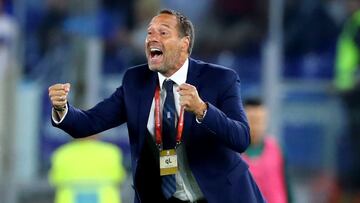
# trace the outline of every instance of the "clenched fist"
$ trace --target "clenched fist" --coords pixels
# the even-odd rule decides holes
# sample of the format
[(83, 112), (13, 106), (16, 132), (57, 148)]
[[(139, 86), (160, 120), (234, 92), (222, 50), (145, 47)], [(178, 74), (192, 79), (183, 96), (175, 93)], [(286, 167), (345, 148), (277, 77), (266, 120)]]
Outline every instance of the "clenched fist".
[(201, 120), (203, 118), (204, 114), (204, 113), (207, 109), (207, 105), (206, 104), (200, 97), (195, 86), (186, 83), (183, 83), (178, 87), (177, 91), (179, 92), (180, 98), (180, 104), (186, 111), (193, 112), (197, 118)]
[(67, 101), (67, 96), (70, 90), (70, 83), (65, 83), (67, 84), (55, 84), (49, 87), (49, 97), (51, 101), (52, 105), (56, 111), (63, 111), (65, 108)]

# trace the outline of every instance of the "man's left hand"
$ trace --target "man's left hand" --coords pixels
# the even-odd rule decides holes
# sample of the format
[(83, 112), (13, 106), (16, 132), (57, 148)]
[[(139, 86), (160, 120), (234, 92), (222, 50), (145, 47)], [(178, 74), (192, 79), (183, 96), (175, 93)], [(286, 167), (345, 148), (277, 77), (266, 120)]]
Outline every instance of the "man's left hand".
[(185, 108), (183, 109), (190, 112), (193, 112), (198, 119), (202, 119), (204, 115), (205, 110), (207, 109), (207, 105), (206, 104), (200, 97), (195, 86), (186, 83), (182, 83), (177, 89), (179, 93), (180, 97), (180, 106)]

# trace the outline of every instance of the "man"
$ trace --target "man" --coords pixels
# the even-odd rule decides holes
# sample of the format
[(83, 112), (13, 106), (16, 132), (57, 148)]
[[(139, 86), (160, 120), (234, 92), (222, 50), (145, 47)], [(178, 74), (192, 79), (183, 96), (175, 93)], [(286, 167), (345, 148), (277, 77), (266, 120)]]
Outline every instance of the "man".
[(137, 66), (128, 70), (124, 76), (122, 85), (111, 96), (87, 111), (77, 109), (67, 103), (67, 96), (70, 89), (70, 84), (57, 84), (49, 87), (49, 95), (53, 105), (53, 124), (75, 137), (83, 137), (100, 132), (127, 122), (131, 147), (132, 167), (135, 194), (135, 202), (149, 203), (178, 202), (239, 203), (264, 202), (262, 195), (249, 173), (247, 164), (236, 153), (245, 151), (250, 142), (248, 123), (241, 103), (239, 78), (234, 71), (215, 65), (206, 63), (189, 58), (194, 43), (194, 32), (192, 24), (186, 17), (179, 13), (171, 10), (163, 10), (150, 21), (145, 42), (145, 48), (148, 64)]
[(245, 160), (249, 165), (249, 169), (268, 203), (283, 203), (290, 202), (289, 197), (289, 185), (286, 177), (285, 162), (282, 150), (277, 141), (277, 140), (266, 134), (267, 122), (267, 110), (260, 99), (256, 98), (252, 98), (245, 101), (245, 109), (251, 130), (251, 144), (247, 150), (242, 155)]

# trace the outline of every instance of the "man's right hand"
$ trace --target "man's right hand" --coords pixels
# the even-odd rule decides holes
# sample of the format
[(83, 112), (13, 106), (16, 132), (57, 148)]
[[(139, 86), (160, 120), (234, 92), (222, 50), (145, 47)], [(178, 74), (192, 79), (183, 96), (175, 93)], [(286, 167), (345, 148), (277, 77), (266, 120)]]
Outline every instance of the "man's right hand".
[(70, 90), (70, 83), (65, 83), (67, 84), (55, 84), (49, 87), (49, 97), (51, 101), (52, 105), (57, 113), (61, 118), (61, 113), (65, 110), (67, 101), (67, 96)]

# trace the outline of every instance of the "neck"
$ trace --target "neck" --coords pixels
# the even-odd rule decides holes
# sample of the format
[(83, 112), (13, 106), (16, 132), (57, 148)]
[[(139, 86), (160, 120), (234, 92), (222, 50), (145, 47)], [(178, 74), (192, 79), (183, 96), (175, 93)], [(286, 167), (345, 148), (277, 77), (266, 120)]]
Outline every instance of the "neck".
[(175, 65), (174, 63), (174, 68), (170, 68), (166, 73), (162, 73), (162, 75), (163, 75), (167, 78), (169, 78), (171, 76), (181, 68), (184, 64), (188, 57), (188, 55), (181, 55), (179, 58), (179, 59)]

